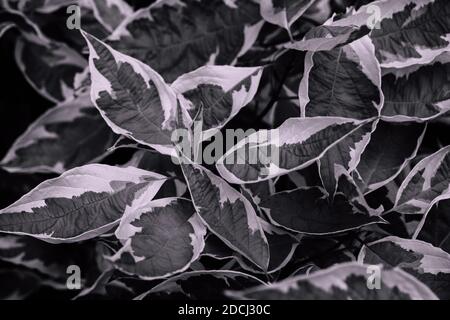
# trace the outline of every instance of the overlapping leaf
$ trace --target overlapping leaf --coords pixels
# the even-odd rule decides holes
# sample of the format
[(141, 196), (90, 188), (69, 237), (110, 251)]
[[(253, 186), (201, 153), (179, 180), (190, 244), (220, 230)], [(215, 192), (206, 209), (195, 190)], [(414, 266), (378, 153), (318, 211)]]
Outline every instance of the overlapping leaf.
[(291, 118), (285, 121), (279, 128), (270, 130), (261, 130), (245, 138), (228, 151), (217, 162), (217, 168), (222, 177), (232, 183), (252, 183), (278, 176), (306, 167), (321, 158), (325, 152), (354, 131), (360, 128), (365, 122), (349, 119), (331, 117), (318, 117), (314, 118)]
[(384, 220), (370, 212), (360, 203), (352, 198), (349, 202), (348, 198), (340, 192), (336, 194), (332, 202), (328, 200), (324, 191), (318, 187), (311, 187), (307, 188), (300, 188), (289, 191), (279, 192), (260, 204), (260, 206), (269, 217), (272, 223), (279, 226), (295, 232), (314, 235), (320, 235), (333, 234), (359, 228), (371, 224), (384, 222)]
[(314, 0), (261, 0), (260, 4), (260, 8), (261, 14), (264, 19), (269, 22), (277, 25), (285, 29), (290, 33), (290, 28), (293, 23), (311, 6)]
[(238, 299), (285, 300), (346, 300), (350, 299), (355, 300), (367, 300), (371, 299), (392, 300), (433, 300), (437, 299), (436, 295), (426, 286), (409, 274), (399, 269), (382, 269), (381, 286), (380, 290), (372, 290), (367, 287), (368, 277), (367, 271), (370, 265), (354, 263), (344, 263), (306, 275), (302, 275), (286, 279), (280, 282), (241, 291), (232, 291), (227, 294), (231, 297)]
[(123, 217), (116, 233), (117, 238), (121, 240), (123, 246), (111, 259), (117, 268), (127, 273), (134, 274), (143, 279), (149, 280), (167, 277), (185, 270), (198, 258), (204, 247), (204, 237), (206, 233), (206, 229), (196, 214), (194, 208), (189, 200), (178, 198), (165, 198), (152, 201), (132, 211), (127, 212)]
[(97, 164), (92, 164), (70, 170), (58, 177), (44, 182), (39, 185), (12, 205), (0, 211), (0, 232), (22, 235), (28, 235), (51, 243), (72, 242), (93, 238), (113, 228), (127, 210), (133, 210), (143, 202), (151, 200), (165, 181), (165, 177), (161, 175), (131, 167), (123, 168)]
[(201, 128), (203, 132), (203, 139), (207, 139), (223, 126), (232, 118), (246, 105), (252, 100), (256, 93), (261, 78), (262, 68), (242, 68), (227, 66), (205, 66), (179, 77), (171, 86), (178, 95), (181, 105), (188, 113), (190, 125), (194, 121), (198, 113), (202, 112), (203, 123)]
[(105, 120), (114, 132), (130, 137), (140, 143), (151, 146), (162, 152), (169, 152), (172, 143), (171, 138), (172, 130), (176, 129), (177, 102), (175, 93), (164, 81), (161, 76), (144, 63), (116, 51), (106, 44), (86, 33), (83, 33), (88, 43), (90, 54), (89, 63), (91, 75), (91, 98)]
[(259, 13), (259, 5), (253, 1), (241, 0), (234, 1), (212, 0), (195, 0), (167, 1), (159, 1), (150, 7), (138, 11), (120, 26), (109, 39), (109, 43), (118, 50), (134, 57), (151, 66), (169, 82), (173, 81), (179, 76), (207, 64), (228, 65), (232, 64), (251, 47), (258, 35), (263, 23)]
[(308, 117), (313, 116), (335, 116), (359, 119), (365, 119), (378, 116), (383, 104), (383, 95), (381, 91), (381, 78), (379, 65), (376, 59), (373, 46), (368, 35), (348, 45), (328, 51), (308, 52), (305, 58), (305, 72), (299, 87), (301, 114)]
[(92, 9), (96, 18), (107, 30), (111, 32), (115, 30), (122, 22), (124, 20), (129, 17), (133, 14), (133, 9), (123, 0), (82, 0), (81, 5)]
[(444, 199), (449, 197), (450, 179), (450, 147), (448, 146), (421, 160), (411, 171), (405, 179), (399, 188), (393, 210), (403, 213), (411, 213), (422, 214), (429, 210), (432, 204), (440, 199)]
[(206, 270), (204, 271), (191, 271), (171, 278), (159, 284), (150, 290), (140, 295), (135, 299), (139, 300), (150, 299), (167, 297), (215, 300), (225, 298), (225, 290), (238, 290), (251, 287), (257, 285), (263, 285), (262, 281), (250, 275), (240, 272), (228, 270), (216, 270), (210, 271)]
[(29, 33), (24, 36), (19, 38), (16, 43), (15, 53), (15, 57), (17, 64), (32, 87), (33, 87), (44, 97), (54, 102), (59, 102), (71, 97), (73, 94), (73, 81), (75, 74), (83, 70), (87, 65), (86, 60), (79, 54), (65, 44), (48, 39), (34, 34)]
[(401, 171), (409, 161), (414, 158), (425, 134), (425, 125), (421, 124), (413, 123), (405, 125), (380, 121), (367, 146), (364, 151), (356, 168), (355, 178), (364, 194), (379, 188), (393, 180)]
[(409, 73), (402, 75), (388, 74), (383, 77), (382, 82), (382, 86), (385, 97), (385, 101), (382, 113), (383, 119), (400, 122), (407, 121), (415, 121), (420, 122), (432, 120), (443, 115), (450, 110), (450, 55), (446, 54), (441, 56), (430, 65), (419, 66)]
[(386, 268), (399, 267), (414, 276), (425, 284), (441, 299), (449, 299), (450, 277), (450, 255), (441, 249), (423, 241), (406, 239), (395, 237), (387, 237), (363, 247), (359, 255), (358, 259), (361, 263), (372, 264), (384, 264)]
[(254, 209), (249, 201), (241, 194), (229, 185), (228, 183), (205, 168), (193, 163), (189, 163), (187, 159), (181, 165), (191, 194), (194, 205), (199, 215), (211, 231), (229, 246), (250, 260), (263, 270), (267, 270), (269, 259), (269, 250), (267, 240), (265, 236), (259, 219)]
[(11, 172), (45, 172), (62, 173), (66, 170), (92, 162), (101, 158), (112, 145), (115, 139), (115, 135), (111, 131), (92, 104), (88, 95), (84, 95), (60, 104), (49, 110), (32, 123), (24, 134), (16, 140), (0, 164), (5, 169)]

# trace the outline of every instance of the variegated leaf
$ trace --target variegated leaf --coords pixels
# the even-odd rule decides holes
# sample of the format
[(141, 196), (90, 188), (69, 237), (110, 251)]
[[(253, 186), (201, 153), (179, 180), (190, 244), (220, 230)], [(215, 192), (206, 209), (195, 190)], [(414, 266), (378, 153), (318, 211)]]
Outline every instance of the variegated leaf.
[(169, 82), (174, 81), (178, 76), (208, 64), (226, 65), (233, 64), (237, 59), (250, 49), (258, 35), (263, 23), (259, 13), (259, 5), (253, 1), (243, 0), (224, 1), (220, 0), (190, 0), (170, 1), (159, 1), (147, 8), (139, 10), (116, 30), (109, 39), (109, 43), (115, 48), (140, 60), (149, 65), (162, 75)]
[(308, 52), (305, 58), (305, 71), (299, 89), (300, 106), (302, 116), (332, 116), (359, 119), (365, 119), (378, 116), (382, 107), (384, 98), (381, 89), (381, 72), (370, 38), (366, 36), (345, 46), (328, 51)]
[(171, 278), (157, 285), (150, 290), (136, 297), (136, 300), (140, 300), (169, 297), (180, 298), (216, 300), (225, 299), (224, 294), (225, 290), (240, 290), (254, 286), (264, 284), (262, 281), (255, 277), (241, 272), (228, 270), (206, 270), (202, 271), (193, 271), (184, 273)]
[(382, 118), (387, 121), (401, 122), (410, 121), (424, 122), (435, 119), (450, 111), (450, 54), (441, 55), (441, 56), (430, 65), (419, 66), (412, 71), (403, 75), (388, 74), (382, 77), (382, 87), (385, 98), (385, 103), (382, 112)]
[(199, 165), (193, 163), (189, 163), (187, 159), (182, 159), (182, 169), (187, 182), (197, 212), (201, 218), (212, 232), (233, 249), (240, 253), (254, 263), (263, 270), (267, 270), (269, 261), (269, 250), (267, 240), (265, 236), (259, 219), (254, 209), (251, 204), (245, 197), (232, 187), (225, 181), (208, 170)]
[(422, 214), (429, 210), (433, 203), (440, 199), (448, 198), (450, 194), (450, 146), (447, 146), (420, 161), (410, 172), (401, 185), (397, 194), (393, 210), (399, 212), (407, 214), (409, 213)]
[(384, 264), (386, 268), (399, 267), (412, 275), (425, 284), (441, 299), (450, 299), (450, 255), (441, 249), (433, 246), (429, 243), (417, 240), (405, 239), (391, 236), (371, 243), (361, 249), (358, 259), (360, 263), (373, 264)]
[(271, 23), (279, 26), (285, 29), (290, 33), (290, 28), (293, 23), (311, 6), (314, 0), (260, 0), (260, 11), (263, 18), (267, 21)]
[(123, 246), (111, 259), (117, 268), (127, 273), (136, 275), (145, 280), (150, 280), (169, 277), (174, 274), (184, 271), (198, 258), (204, 247), (204, 237), (206, 233), (206, 229), (196, 214), (194, 208), (189, 200), (178, 198), (165, 198), (149, 202), (140, 207), (126, 213), (122, 218), (119, 226), (115, 233), (117, 238), (122, 242)]
[(92, 164), (70, 170), (56, 178), (43, 182), (12, 205), (0, 211), (0, 232), (22, 235), (28, 235), (51, 243), (72, 242), (93, 238), (109, 230), (119, 223), (120, 219), (125, 212), (132, 211), (144, 202), (152, 199), (165, 181), (165, 177), (161, 175), (131, 167), (123, 168), (97, 164)]
[(385, 185), (394, 179), (416, 154), (425, 133), (426, 126), (422, 124), (413, 123), (406, 125), (380, 121), (361, 157), (354, 176), (364, 194), (377, 189)]
[(179, 77), (171, 86), (178, 95), (182, 107), (187, 111), (189, 119), (188, 126), (194, 121), (198, 112), (202, 112), (202, 117), (203, 121), (201, 129), (203, 134), (202, 139), (207, 139), (213, 135), (216, 131), (222, 127), (253, 99), (258, 88), (262, 73), (262, 68), (250, 68), (226, 66), (205, 66)]
[(332, 202), (327, 199), (325, 192), (321, 188), (315, 187), (301, 188), (277, 193), (260, 204), (261, 209), (269, 216), (272, 223), (276, 225), (295, 232), (314, 235), (323, 235), (339, 233), (376, 223), (384, 223), (383, 219), (375, 215), (366, 208), (361, 205), (360, 201), (356, 201), (353, 196), (350, 203), (345, 195), (340, 192), (336, 194)]
[(436, 202), (424, 216), (417, 229), (414, 235), (415, 238), (425, 241), (450, 253), (450, 199), (448, 198)]
[(60, 102), (65, 100), (73, 95), (73, 81), (75, 74), (83, 70), (87, 65), (86, 60), (75, 51), (63, 43), (30, 33), (24, 33), (24, 36), (18, 38), (16, 43), (15, 52), (15, 56), (16, 62), (26, 79), (33, 88), (44, 97), (54, 102)]
[(336, 188), (336, 183), (337, 167), (342, 167), (349, 172), (353, 172), (357, 167), (360, 161), (361, 157), (371, 138), (371, 135), (375, 130), (379, 120), (374, 120), (376, 121), (365, 124), (328, 150), (325, 154), (319, 161), (319, 172), (322, 183), (330, 196), (334, 195)]
[(314, 118), (291, 118), (285, 121), (279, 128), (270, 130), (261, 130), (243, 139), (228, 151), (218, 160), (216, 165), (219, 172), (228, 182), (241, 184), (265, 180), (304, 168), (321, 158), (328, 150), (347, 136), (362, 126), (365, 122), (351, 119), (332, 117), (316, 117)]
[(370, 289), (367, 284), (368, 282), (368, 272), (370, 265), (354, 263), (338, 264), (327, 269), (314, 272), (308, 275), (302, 275), (286, 279), (280, 282), (241, 291), (234, 291), (228, 292), (228, 296), (238, 299), (279, 300), (353, 300), (437, 300), (436, 295), (425, 285), (412, 276), (398, 268), (392, 269), (382, 269), (380, 281), (381, 288), (377, 290)]
[(349, 11), (346, 17), (333, 21), (333, 19), (328, 20), (325, 26), (313, 31), (312, 30), (304, 40), (289, 46), (301, 50), (329, 50), (339, 45), (347, 43), (367, 33), (371, 29), (369, 35), (374, 46), (377, 58), (383, 68), (401, 69), (412, 65), (428, 63), (443, 52), (448, 51), (450, 36), (450, 21), (448, 17), (450, 13), (450, 3), (446, 0), (378, 0), (362, 6), (355, 12)]
[(32, 173), (43, 172), (62, 173), (69, 169), (99, 160), (105, 155), (108, 148), (112, 146), (116, 138), (93, 105), (88, 94), (64, 102), (49, 110), (32, 123), (24, 134), (17, 139), (0, 164), (6, 170), (10, 172)]
[(159, 74), (142, 62), (116, 51), (106, 44), (87, 33), (83, 33), (90, 50), (89, 64), (91, 75), (91, 98), (105, 120), (114, 132), (127, 136), (142, 144), (150, 146), (163, 153), (170, 153), (172, 143), (171, 138), (172, 130), (176, 128), (177, 106), (176, 96), (172, 89), (167, 85)]
[(86, 7), (92, 9), (94, 14), (96, 18), (109, 32), (113, 32), (125, 19), (131, 16), (134, 12), (132, 8), (123, 0), (81, 0), (80, 3), (81, 5)]

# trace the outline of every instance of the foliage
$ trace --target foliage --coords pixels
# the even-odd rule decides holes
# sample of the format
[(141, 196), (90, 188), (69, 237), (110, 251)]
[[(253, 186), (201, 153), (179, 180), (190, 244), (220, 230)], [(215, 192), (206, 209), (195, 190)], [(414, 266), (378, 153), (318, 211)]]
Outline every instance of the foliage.
[[(0, 172), (16, 185), (0, 214), (0, 298), (32, 298), (39, 294), (62, 295), (67, 298), (161, 299), (176, 298), (201, 299), (450, 299), (450, 141), (448, 137), (450, 102), (450, 2), (446, 0), (378, 0), (373, 2), (353, 0), (165, 0), (141, 2), (118, 0), (17, 1), (2, 0), (0, 31), (1, 40), (14, 43), (14, 59), (23, 76), (22, 87), (31, 87), (53, 106), (34, 119), (3, 156)], [(188, 144), (195, 151), (216, 155), (215, 164), (204, 163), (179, 148), (172, 135), (180, 129), (188, 133)], [(81, 31), (67, 28), (67, 6), (77, 4), (81, 11)], [(81, 289), (73, 290), (66, 286), (68, 266), (76, 265), (81, 269)], [(220, 138), (231, 129), (257, 130), (245, 138), (228, 144)], [(374, 264), (380, 266), (381, 288), (370, 289), (366, 273)], [(251, 152), (259, 154), (262, 147), (270, 147), (271, 153), (251, 161)], [(225, 147), (223, 155), (214, 147), (218, 145)], [(11, 186), (1, 183), (2, 193)], [(202, 123), (198, 138), (196, 124)], [(374, 24), (374, 7), (379, 18)], [(24, 184), (23, 176), (34, 180)]]

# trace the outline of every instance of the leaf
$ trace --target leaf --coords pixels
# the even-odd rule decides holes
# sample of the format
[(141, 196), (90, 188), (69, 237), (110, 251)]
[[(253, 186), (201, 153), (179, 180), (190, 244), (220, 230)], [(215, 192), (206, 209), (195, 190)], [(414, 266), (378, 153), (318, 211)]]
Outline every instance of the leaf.
[(346, 137), (327, 151), (323, 157), (319, 159), (320, 178), (324, 187), (330, 196), (334, 195), (336, 188), (336, 183), (337, 167), (341, 167), (349, 172), (353, 172), (357, 167), (360, 161), (361, 156), (369, 143), (372, 133), (374, 132), (379, 121), (377, 120), (373, 122), (365, 124)]
[(30, 237), (11, 235), (2, 235), (0, 238), (0, 260), (13, 264), (17, 266), (21, 266), (38, 272), (53, 279), (57, 279), (66, 281), (67, 277), (66, 269), (69, 265), (80, 264), (80, 257), (86, 258), (90, 254), (88, 247), (82, 244), (61, 244), (57, 246)]
[(88, 44), (90, 53), (89, 64), (91, 75), (91, 98), (105, 120), (115, 133), (124, 135), (142, 144), (153, 147), (159, 151), (165, 153), (169, 152), (172, 143), (171, 134), (176, 125), (177, 103), (175, 93), (164, 81), (161, 76), (149, 67), (137, 60), (116, 51), (106, 44), (88, 34), (82, 32)]
[(132, 8), (123, 0), (82, 0), (81, 3), (84, 6), (92, 9), (94, 14), (96, 18), (109, 32), (113, 32), (122, 22), (124, 20), (129, 17), (134, 13)]
[(416, 156), (418, 149), (424, 137), (426, 126), (419, 124), (413, 123), (406, 125), (391, 123), (380, 121), (361, 157), (355, 173), (355, 178), (364, 194), (377, 189), (385, 185), (394, 179), (402, 170), (406, 166), (408, 162)]
[(290, 28), (293, 23), (313, 4), (314, 0), (261, 0), (260, 4), (260, 8), (261, 16), (267, 21), (271, 23), (279, 26), (285, 29), (290, 33)]
[(54, 102), (60, 102), (65, 100), (73, 95), (73, 81), (75, 74), (83, 70), (87, 64), (84, 58), (75, 51), (63, 43), (30, 33), (17, 39), (15, 50), (15, 58), (18, 66), (31, 86), (44, 97)]
[(31, 295), (40, 289), (42, 283), (39, 277), (33, 273), (28, 271), (18, 270), (14, 270), (3, 268), (0, 271), (0, 282), (3, 284), (0, 288), (0, 300), (19, 300), (24, 299)]
[(386, 268), (399, 267), (412, 275), (425, 284), (441, 299), (447, 300), (450, 296), (449, 292), (450, 286), (450, 254), (426, 242), (417, 240), (405, 239), (391, 236), (371, 243), (361, 249), (358, 259), (359, 262), (369, 264), (384, 264)]
[(410, 121), (414, 121), (421, 122), (433, 120), (443, 115), (450, 110), (450, 55), (446, 55), (431, 65), (420, 66), (414, 71), (408, 74), (398, 77), (393, 74), (388, 74), (383, 77), (382, 83), (383, 92), (385, 96), (385, 103), (382, 111), (383, 119), (387, 121), (395, 121), (399, 122)]
[(12, 205), (0, 211), (0, 232), (21, 235), (28, 235), (51, 243), (74, 242), (92, 238), (110, 230), (117, 224), (124, 213), (139, 206), (142, 202), (151, 200), (165, 181), (165, 177), (161, 175), (131, 167), (123, 168), (97, 164), (92, 164), (70, 170), (58, 177), (43, 182)]
[(422, 219), (414, 235), (415, 238), (425, 241), (433, 245), (433, 246), (441, 248), (448, 253), (450, 253), (450, 199), (442, 199), (441, 201), (436, 201)]
[(120, 51), (136, 58), (151, 66), (169, 82), (174, 81), (178, 76), (208, 64), (226, 65), (234, 64), (237, 59), (250, 49), (258, 35), (263, 23), (259, 13), (259, 5), (253, 1), (243, 0), (228, 1), (218, 0), (183, 0), (181, 1), (159, 1), (147, 8), (138, 11), (118, 28), (109, 39), (111, 46)]
[(177, 273), (184, 271), (198, 258), (204, 247), (204, 237), (207, 231), (198, 217), (190, 201), (180, 198), (165, 198), (152, 201), (132, 211), (127, 212), (122, 218), (119, 226), (115, 233), (118, 239), (122, 242), (123, 246), (111, 259), (117, 268), (127, 273), (136, 275), (145, 280), (151, 280), (165, 278)]
[(299, 87), (300, 106), (302, 116), (332, 116), (357, 119), (365, 119), (378, 116), (383, 104), (383, 95), (381, 91), (381, 70), (375, 57), (374, 48), (368, 36), (366, 36), (348, 45), (328, 51), (308, 52), (305, 58), (305, 72)]
[(262, 202), (260, 206), (269, 218), (272, 224), (294, 232), (315, 235), (325, 235), (338, 233), (347, 231), (376, 223), (382, 223), (385, 221), (377, 216), (369, 214), (365, 208), (361, 212), (361, 204), (355, 207), (342, 193), (337, 193), (332, 203), (330, 203), (322, 189), (318, 187), (306, 187), (277, 193), (268, 199)]
[(202, 139), (207, 139), (220, 129), (254, 98), (262, 75), (262, 67), (250, 68), (226, 66), (206, 66), (181, 76), (170, 86), (177, 93), (182, 107), (187, 111), (189, 118), (189, 122), (191, 125), (200, 110), (203, 112), (202, 135)]
[(32, 173), (41, 172), (63, 173), (65, 171), (100, 159), (106, 154), (106, 150), (111, 147), (115, 139), (114, 135), (93, 106), (87, 94), (62, 103), (47, 111), (28, 127), (26, 132), (18, 138), (0, 163), (1, 167), (10, 172)]
[[(426, 0), (399, 0), (392, 4), (391, 12), (382, 19), (380, 23), (380, 28), (374, 28), (370, 35), (376, 49), (377, 57), (383, 68), (402, 68), (416, 64), (421, 64), (428, 63), (443, 52), (448, 51), (450, 36), (450, 21), (448, 17), (450, 14), (450, 6), (447, 0), (438, 0), (434, 1)], [(384, 1), (381, 5), (391, 6), (390, 1)], [(377, 5), (378, 1), (371, 4)]]
[(157, 285), (150, 290), (142, 294), (135, 298), (136, 300), (153, 299), (168, 297), (177, 297), (193, 299), (202, 299), (212, 300), (225, 299), (224, 291), (230, 289), (239, 290), (264, 283), (256, 277), (241, 272), (228, 270), (205, 270), (203, 271), (192, 271), (181, 274), (171, 278)]
[(401, 185), (397, 194), (393, 211), (404, 213), (424, 214), (432, 205), (435, 202), (442, 198), (443, 199), (449, 197), (450, 177), (450, 146), (447, 146), (420, 161), (410, 172)]
[(381, 289), (377, 290), (372, 290), (367, 287), (368, 276), (367, 271), (370, 266), (352, 262), (348, 263), (338, 264), (327, 269), (314, 272), (309, 275), (302, 275), (286, 279), (280, 282), (271, 284), (264, 286), (260, 286), (245, 290), (228, 292), (228, 296), (237, 299), (278, 300), (350, 300), (370, 300), (374, 299), (385, 300), (436, 300), (437, 298), (433, 292), (426, 286), (416, 279), (400, 269), (382, 269), (381, 274)]
[(189, 188), (196, 211), (212, 233), (216, 235), (230, 247), (240, 253), (254, 263), (263, 270), (267, 270), (269, 259), (269, 251), (268, 244), (258, 217), (250, 202), (244, 196), (234, 189), (225, 181), (208, 170), (196, 164), (189, 162), (186, 158), (182, 159), (181, 166)]
[(368, 34), (370, 30), (368, 28), (353, 26), (355, 25), (338, 26), (334, 26), (331, 18), (323, 24), (325, 25), (318, 26), (313, 28), (305, 34), (304, 38), (300, 41), (298, 41), (284, 45), (284, 47), (297, 50), (314, 52), (321, 51), (329, 51), (352, 42)]
[(265, 180), (304, 168), (321, 158), (325, 152), (354, 131), (360, 128), (365, 123), (357, 120), (332, 117), (318, 117), (314, 118), (291, 118), (285, 121), (279, 128), (270, 130), (260, 130), (243, 139), (225, 153), (217, 162), (216, 167), (221, 176), (229, 182), (241, 184), (246, 183), (252, 183)]

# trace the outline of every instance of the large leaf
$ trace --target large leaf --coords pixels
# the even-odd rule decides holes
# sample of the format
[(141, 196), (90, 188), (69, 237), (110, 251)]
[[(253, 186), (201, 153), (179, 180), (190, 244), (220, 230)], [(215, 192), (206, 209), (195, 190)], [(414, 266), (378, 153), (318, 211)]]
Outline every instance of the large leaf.
[(194, 71), (180, 76), (171, 86), (178, 95), (181, 105), (188, 113), (191, 124), (199, 112), (202, 112), (203, 124), (202, 122), (203, 139), (207, 139), (223, 126), (251, 101), (255, 95), (262, 75), (262, 68), (249, 68), (226, 66), (205, 66)]
[(315, 118), (291, 118), (285, 121), (279, 128), (270, 130), (261, 130), (243, 139), (230, 149), (217, 162), (217, 168), (222, 177), (232, 183), (252, 183), (282, 175), (306, 167), (322, 157), (326, 151), (365, 123), (351, 119), (331, 117), (317, 117)]
[(380, 121), (361, 157), (355, 173), (355, 177), (362, 191), (365, 193), (375, 190), (385, 185), (394, 179), (402, 170), (410, 160), (414, 158), (425, 134), (425, 125), (421, 124), (413, 123), (405, 125)]
[(438, 59), (432, 64), (419, 67), (414, 71), (408, 74), (397, 77), (393, 74), (388, 74), (383, 77), (382, 82), (382, 86), (385, 97), (385, 103), (382, 112), (383, 119), (390, 121), (415, 121), (420, 122), (432, 120), (450, 111), (450, 53)]
[(176, 127), (176, 118), (177, 102), (175, 93), (164, 81), (160, 75), (142, 62), (116, 51), (106, 44), (87, 33), (83, 33), (89, 46), (90, 53), (89, 64), (91, 75), (91, 98), (105, 120), (114, 132), (127, 136), (142, 144), (151, 146), (163, 152), (168, 150), (171, 144), (171, 133)]
[(330, 116), (345, 117), (357, 119), (365, 119), (378, 116), (383, 103), (383, 95), (381, 91), (381, 71), (375, 55), (374, 48), (368, 36), (366, 36), (348, 45), (328, 51), (308, 52), (305, 58), (305, 72), (299, 87), (299, 93), (301, 112), (302, 116)]
[(311, 6), (314, 0), (261, 0), (260, 4), (260, 8), (261, 14), (264, 19), (269, 22), (277, 25), (285, 29), (290, 33), (290, 28), (293, 23)]
[(172, 82), (179, 76), (207, 64), (225, 65), (234, 63), (238, 57), (248, 51), (256, 39), (263, 22), (260, 16), (258, 4), (252, 1), (246, 0), (227, 1), (219, 0), (194, 0), (168, 1), (164, 0), (157, 2), (148, 8), (137, 11), (131, 18), (126, 20), (110, 37), (109, 42), (116, 49), (132, 56), (151, 66), (164, 77), (167, 81)]
[(430, 289), (415, 278), (407, 273), (397, 268), (381, 270), (381, 289), (369, 289), (367, 285), (368, 281), (368, 272), (370, 265), (366, 265), (355, 263), (345, 263), (343, 264), (338, 264), (327, 269), (318, 271), (308, 275), (302, 275), (286, 279), (280, 282), (241, 291), (228, 292), (229, 296), (237, 299), (292, 300), (366, 300), (376, 299), (383, 300), (437, 300), (436, 296)]
[(196, 214), (194, 208), (189, 200), (178, 198), (166, 198), (152, 201), (132, 211), (127, 212), (123, 217), (119, 226), (115, 233), (118, 239), (123, 243), (123, 247), (111, 258), (117, 268), (127, 273), (138, 275), (141, 279), (150, 280), (167, 277), (185, 270), (198, 258), (204, 247), (204, 237), (206, 233), (206, 229)]
[(404, 213), (410, 213), (423, 214), (430, 208), (432, 204), (440, 199), (449, 197), (450, 181), (450, 146), (447, 146), (420, 161), (410, 172), (401, 185), (397, 194), (393, 210)]
[(27, 33), (17, 39), (15, 50), (15, 57), (17, 64), (32, 87), (44, 97), (54, 102), (59, 102), (65, 100), (73, 95), (73, 81), (75, 74), (83, 70), (87, 65), (86, 60), (75, 51), (63, 43), (30, 33)]
[(289, 191), (279, 192), (261, 203), (260, 206), (269, 217), (272, 223), (279, 226), (295, 232), (316, 235), (325, 235), (343, 232), (371, 224), (384, 222), (384, 220), (370, 212), (359, 203), (349, 202), (346, 196), (341, 193), (337, 193), (331, 203), (327, 198), (325, 193), (321, 188), (315, 187), (308, 188), (300, 188)]
[(240, 253), (254, 263), (263, 270), (267, 270), (269, 261), (269, 250), (267, 240), (265, 236), (259, 219), (254, 209), (251, 204), (245, 197), (232, 187), (225, 181), (208, 170), (197, 164), (189, 163), (187, 159), (182, 159), (184, 163), (181, 164), (193, 201), (195, 207), (199, 215), (211, 231), (229, 246)]
[(45, 172), (62, 173), (67, 170), (98, 160), (106, 154), (106, 150), (111, 147), (116, 137), (103, 120), (92, 104), (87, 94), (60, 104), (49, 110), (32, 123), (24, 134), (17, 139), (0, 164), (6, 170), (10, 172)]
[(193, 271), (184, 273), (171, 278), (157, 285), (150, 290), (138, 296), (136, 300), (164, 298), (171, 297), (185, 299), (198, 299), (217, 300), (226, 298), (224, 294), (226, 290), (240, 290), (254, 286), (264, 284), (262, 281), (255, 277), (241, 272), (228, 270), (205, 270), (203, 271)]
[(143, 202), (151, 200), (165, 181), (165, 177), (161, 175), (131, 167), (123, 168), (97, 164), (92, 164), (70, 170), (66, 172), (59, 177), (43, 182), (12, 205), (0, 211), (0, 232), (31, 236), (51, 243), (72, 242), (89, 239), (106, 232), (118, 224), (121, 217), (128, 210), (133, 210)]
[(399, 238), (390, 236), (369, 244), (361, 249), (358, 259), (361, 263), (372, 264), (383, 264), (388, 268), (395, 267), (399, 267), (414, 276), (425, 284), (441, 299), (449, 299), (450, 295), (450, 255), (441, 249), (423, 241)]

